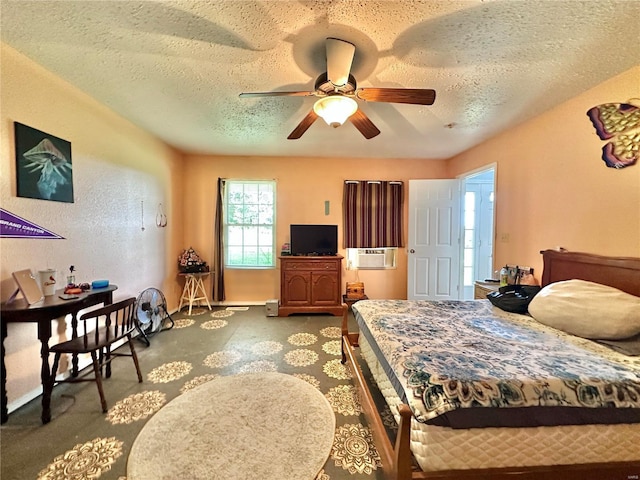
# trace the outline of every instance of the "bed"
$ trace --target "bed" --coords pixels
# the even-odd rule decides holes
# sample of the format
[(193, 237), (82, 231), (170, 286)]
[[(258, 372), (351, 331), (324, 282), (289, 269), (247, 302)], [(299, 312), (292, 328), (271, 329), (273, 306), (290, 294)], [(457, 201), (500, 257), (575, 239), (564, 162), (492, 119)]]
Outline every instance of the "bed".
[[(417, 302), (393, 300), (364, 300), (352, 306), (360, 330), (349, 332), (347, 315), (343, 320), (343, 362), (348, 363), (387, 478), (396, 480), (461, 478), (466, 479), (640, 479), (640, 356), (627, 356), (597, 342), (568, 334), (538, 322), (529, 316), (504, 312), (485, 300), (442, 302)], [(547, 250), (542, 252), (544, 264), (542, 286), (563, 284), (567, 280), (579, 279), (613, 287), (640, 298), (640, 258), (610, 257), (580, 253)], [(398, 424), (395, 443), (390, 440), (363, 371), (370, 372)], [(423, 360), (431, 366), (444, 365), (446, 375), (429, 375), (429, 382), (424, 382)], [(542, 377), (555, 369), (564, 372), (561, 379)], [(429, 322), (411, 320), (425, 315), (431, 315)], [(504, 381), (505, 371), (513, 374), (513, 381)], [(463, 323), (473, 336), (463, 336)], [(430, 349), (418, 338), (427, 338)]]

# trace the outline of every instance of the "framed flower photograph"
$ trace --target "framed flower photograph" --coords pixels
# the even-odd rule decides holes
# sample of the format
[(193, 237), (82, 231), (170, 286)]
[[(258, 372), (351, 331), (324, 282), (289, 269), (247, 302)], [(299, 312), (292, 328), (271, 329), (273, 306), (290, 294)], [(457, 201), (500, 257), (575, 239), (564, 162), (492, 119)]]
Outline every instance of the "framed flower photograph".
[(74, 203), (73, 188), (71, 149), (71, 143), (67, 141), (20, 123), (14, 121), (16, 161), (17, 197), (23, 197), (70, 203)]

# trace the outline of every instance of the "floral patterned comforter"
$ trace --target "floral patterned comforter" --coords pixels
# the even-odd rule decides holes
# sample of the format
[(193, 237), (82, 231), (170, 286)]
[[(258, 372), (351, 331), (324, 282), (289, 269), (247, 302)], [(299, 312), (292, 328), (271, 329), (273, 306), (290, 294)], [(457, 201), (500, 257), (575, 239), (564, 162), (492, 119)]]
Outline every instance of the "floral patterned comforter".
[(424, 422), (455, 409), (478, 407), (500, 407), (555, 406), (640, 408), (640, 363), (588, 340), (578, 338), (540, 324), (529, 316), (509, 313), (492, 306), (488, 300), (451, 301), (364, 300), (354, 304), (353, 309), (361, 331), (373, 348), (399, 394), (411, 407), (417, 420)]

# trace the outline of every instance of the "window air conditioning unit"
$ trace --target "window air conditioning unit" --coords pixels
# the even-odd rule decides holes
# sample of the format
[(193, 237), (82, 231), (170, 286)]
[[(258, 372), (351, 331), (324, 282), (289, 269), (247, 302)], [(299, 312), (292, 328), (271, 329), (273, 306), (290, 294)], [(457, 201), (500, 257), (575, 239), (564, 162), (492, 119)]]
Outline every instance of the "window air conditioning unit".
[(384, 250), (370, 249), (359, 249), (358, 251), (357, 262), (358, 268), (366, 269), (367, 268), (385, 268), (385, 259), (386, 255)]

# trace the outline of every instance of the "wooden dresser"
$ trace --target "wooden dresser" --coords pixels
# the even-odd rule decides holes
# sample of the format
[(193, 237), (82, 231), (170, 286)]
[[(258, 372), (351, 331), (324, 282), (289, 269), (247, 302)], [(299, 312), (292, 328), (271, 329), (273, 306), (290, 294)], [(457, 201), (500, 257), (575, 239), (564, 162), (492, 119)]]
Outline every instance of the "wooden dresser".
[(283, 256), (279, 257), (281, 264), (281, 295), (278, 316), (286, 316), (296, 313), (328, 313), (333, 315), (342, 316), (346, 306), (342, 304), (341, 288), (342, 256)]

